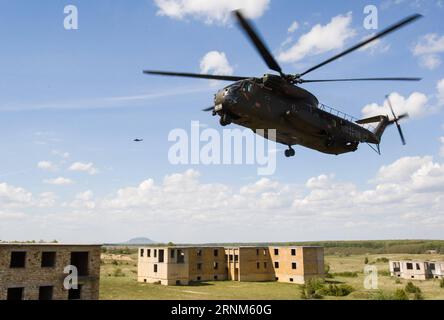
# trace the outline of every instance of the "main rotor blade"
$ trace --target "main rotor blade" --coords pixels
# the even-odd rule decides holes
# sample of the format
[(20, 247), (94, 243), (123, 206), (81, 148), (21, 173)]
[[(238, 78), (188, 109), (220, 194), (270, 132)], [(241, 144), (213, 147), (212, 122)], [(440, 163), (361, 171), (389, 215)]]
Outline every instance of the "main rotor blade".
[(208, 112), (212, 111), (216, 108), (213, 106), (212, 106), (211, 107), (204, 109), (201, 111)]
[(270, 51), (266, 46), (264, 42), (260, 37), (258, 32), (254, 28), (247, 20), (239, 10), (235, 10), (234, 14), (237, 19), (239, 24), (244, 31), (247, 35), (270, 69), (275, 71), (283, 75), (282, 70), (280, 66), (270, 52)]
[(321, 67), (342, 57), (364, 46), (397, 30), (402, 27), (407, 25), (413, 22), (422, 17), (422, 15), (418, 14), (414, 14), (387, 28), (366, 40), (361, 42), (354, 46), (317, 65), (311, 68), (300, 74), (302, 76), (307, 74)]
[(361, 78), (341, 79), (331, 79), (311, 80), (306, 80), (302, 79), (301, 78), (300, 83), (304, 83), (323, 82), (337, 82), (358, 81), (420, 81), (423, 79), (421, 78), (416, 78), (410, 77), (412, 78), (406, 77), (394, 77), (392, 78)]
[(145, 74), (156, 75), (167, 76), (186, 77), (191, 78), (208, 79), (212, 80), (231, 81), (238, 81), (250, 78), (248, 77), (230, 76), (214, 75), (202, 74), (186, 73), (174, 72), (154, 71), (146, 70), (142, 72)]

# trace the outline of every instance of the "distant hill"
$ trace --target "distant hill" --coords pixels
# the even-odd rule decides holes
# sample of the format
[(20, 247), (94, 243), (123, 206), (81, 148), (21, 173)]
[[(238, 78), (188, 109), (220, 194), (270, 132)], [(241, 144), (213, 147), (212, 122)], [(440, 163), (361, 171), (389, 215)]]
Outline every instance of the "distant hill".
[(130, 240), (124, 243), (125, 244), (131, 245), (150, 244), (154, 244), (157, 242), (145, 237), (138, 237), (136, 238), (130, 239)]

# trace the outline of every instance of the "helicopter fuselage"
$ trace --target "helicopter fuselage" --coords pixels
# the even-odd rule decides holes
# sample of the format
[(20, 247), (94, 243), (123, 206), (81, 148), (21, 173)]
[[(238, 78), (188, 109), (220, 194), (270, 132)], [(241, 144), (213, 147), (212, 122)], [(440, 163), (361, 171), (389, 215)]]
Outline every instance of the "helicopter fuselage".
[(236, 82), (219, 91), (215, 97), (215, 108), (212, 114), (221, 116), (221, 125), (232, 123), (251, 129), (255, 132), (259, 129), (265, 129), (265, 138), (269, 138), (266, 130), (276, 129), (276, 142), (290, 147), (299, 145), (328, 154), (337, 155), (356, 151), (359, 144), (363, 142), (379, 144), (379, 138), (371, 131), (353, 122), (346, 119), (346, 115), (342, 116), (331, 113), (321, 108), (316, 97), (309, 92), (297, 86), (285, 86), (285, 83), (280, 83), (280, 78), (272, 75), (267, 75), (263, 78), (253, 78)]

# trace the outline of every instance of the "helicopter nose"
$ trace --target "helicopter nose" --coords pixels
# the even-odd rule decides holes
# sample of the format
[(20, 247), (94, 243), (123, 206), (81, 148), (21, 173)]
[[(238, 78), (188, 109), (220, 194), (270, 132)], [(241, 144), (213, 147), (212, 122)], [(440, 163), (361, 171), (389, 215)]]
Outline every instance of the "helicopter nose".
[(215, 96), (215, 105), (223, 105), (224, 101), (224, 93), (223, 91), (219, 91)]
[(221, 106), (225, 109), (227, 109), (233, 107), (237, 102), (236, 98), (230, 90), (221, 90), (216, 94), (215, 101), (215, 105), (217, 106)]

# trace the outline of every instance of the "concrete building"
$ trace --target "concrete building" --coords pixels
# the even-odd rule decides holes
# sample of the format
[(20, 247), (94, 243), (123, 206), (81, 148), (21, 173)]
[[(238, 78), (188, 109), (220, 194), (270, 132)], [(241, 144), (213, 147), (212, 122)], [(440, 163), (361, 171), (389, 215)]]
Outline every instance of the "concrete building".
[(227, 280), (225, 253), (223, 247), (150, 247), (139, 249), (138, 268), (138, 282), (159, 283), (165, 285), (186, 285), (193, 281), (202, 281), (223, 280)]
[[(50, 244), (10, 244), (0, 243), (0, 300), (97, 300), (99, 296), (100, 263), (101, 245), (72, 245)], [(76, 266), (78, 273), (78, 289), (65, 289), (63, 283), (68, 274), (64, 274), (64, 268), (71, 265)]]
[(187, 285), (191, 282), (222, 280), (258, 282), (263, 281), (275, 281), (301, 284), (313, 277), (324, 277), (324, 252), (322, 247), (198, 247), (147, 247), (139, 249), (138, 270), (138, 282), (157, 283), (165, 285)]
[(396, 261), (390, 261), (389, 263), (391, 276), (405, 279), (422, 280), (444, 278), (444, 261), (431, 261), (409, 260), (400, 260)]

